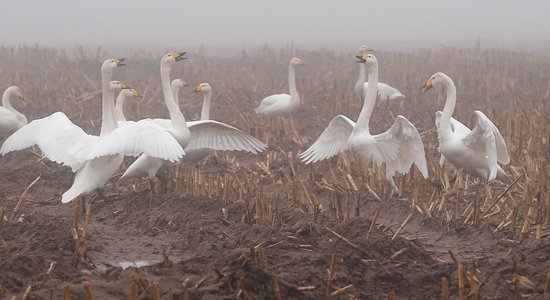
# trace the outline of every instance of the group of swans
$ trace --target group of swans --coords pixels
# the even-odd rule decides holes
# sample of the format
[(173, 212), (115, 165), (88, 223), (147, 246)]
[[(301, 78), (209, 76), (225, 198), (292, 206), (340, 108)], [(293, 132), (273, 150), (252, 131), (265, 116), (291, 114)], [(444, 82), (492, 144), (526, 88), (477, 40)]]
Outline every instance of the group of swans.
[(79, 127), (71, 122), (63, 112), (57, 112), (44, 118), (35, 120), (20, 128), (7, 138), (0, 149), (1, 154), (37, 145), (48, 159), (71, 167), (76, 174), (72, 186), (62, 195), (62, 202), (67, 203), (78, 197), (87, 195), (103, 187), (119, 168), (125, 155), (138, 155), (163, 163), (167, 161), (174, 162), (185, 156), (184, 148), (189, 151), (206, 148), (217, 150), (237, 150), (257, 153), (265, 150), (267, 146), (260, 141), (230, 125), (212, 120), (186, 122), (172, 92), (179, 89), (177, 81), (171, 88), (169, 74), (175, 62), (183, 60), (184, 53), (171, 52), (161, 58), (161, 81), (165, 104), (169, 110), (170, 119), (144, 119), (134, 122), (125, 120), (123, 112), (124, 99), (129, 96), (136, 97), (140, 95), (134, 90), (124, 91), (119, 95), (120, 105), (115, 108), (114, 97), (116, 92), (129, 87), (125, 84), (117, 81), (110, 81), (115, 68), (123, 65), (123, 59), (107, 59), (102, 66), (102, 122), (100, 136), (88, 135)]
[[(385, 132), (377, 135), (371, 135), (369, 128), (369, 122), (376, 100), (381, 96), (377, 94), (378, 76), (378, 63), (376, 57), (367, 49), (362, 48), (362, 55), (357, 56), (368, 73), (368, 79), (371, 84), (365, 85), (365, 99), (357, 123), (342, 115), (335, 116), (316, 141), (306, 150), (300, 154), (300, 158), (307, 164), (329, 158), (345, 150), (349, 150), (359, 156), (362, 160), (386, 165), (386, 176), (393, 193), (399, 191), (392, 177), (397, 173), (407, 173), (414, 163), (426, 179), (428, 175), (424, 149), (421, 138), (416, 128), (405, 117), (398, 115), (392, 127)], [(489, 181), (496, 179), (506, 181), (508, 177), (497, 163), (508, 164), (510, 160), (505, 142), (497, 127), (480, 111), (475, 111), (477, 119), (475, 127), (471, 130), (452, 117), (456, 100), (456, 89), (452, 79), (443, 73), (439, 72), (431, 76), (422, 87), (426, 91), (435, 86), (442, 85), (445, 89), (447, 97), (443, 112), (436, 112), (436, 124), (439, 141), (439, 150), (441, 154), (440, 165), (446, 157), (457, 169), (462, 169), (467, 173)], [(360, 82), (364, 80), (363, 70), (360, 74)]]
[[(212, 90), (208, 83), (201, 83), (193, 91), (203, 93), (203, 103), (200, 120), (187, 122), (179, 107), (179, 90), (187, 84), (179, 78), (170, 83), (169, 74), (175, 62), (183, 60), (184, 53), (171, 52), (162, 57), (160, 68), (162, 90), (165, 104), (169, 112), (170, 119), (144, 119), (137, 121), (127, 121), (123, 112), (125, 100), (132, 97), (141, 97), (137, 91), (128, 87), (125, 83), (111, 80), (114, 69), (123, 65), (123, 59), (107, 59), (102, 66), (102, 117), (101, 132), (99, 136), (88, 135), (61, 112), (28, 123), (25, 117), (11, 106), (10, 99), (16, 96), (23, 99), (18, 87), (9, 87), (4, 94), (0, 114), (0, 134), (13, 134), (6, 139), (0, 150), (0, 155), (37, 145), (48, 159), (70, 167), (76, 173), (72, 186), (62, 196), (62, 203), (70, 202), (77, 197), (89, 194), (103, 187), (119, 168), (125, 155), (139, 156), (124, 173), (121, 179), (148, 176), (151, 182), (166, 161), (173, 162), (182, 159), (187, 162), (195, 162), (204, 158), (215, 150), (245, 151), (255, 153), (265, 151), (267, 145), (231, 125), (210, 119), (209, 113)], [(364, 161), (385, 164), (387, 177), (392, 193), (400, 192), (392, 177), (396, 174), (408, 172), (414, 163), (425, 179), (428, 175), (424, 148), (420, 135), (414, 125), (402, 115), (397, 116), (393, 125), (385, 132), (373, 136), (370, 131), (369, 123), (376, 101), (385, 95), (378, 80), (378, 60), (369, 48), (362, 47), (361, 55), (357, 56), (360, 63), (360, 77), (355, 87), (360, 86), (364, 101), (357, 123), (343, 115), (335, 116), (313, 144), (298, 156), (307, 164), (330, 158), (346, 150), (353, 152)], [(442, 162), (445, 157), (457, 168), (488, 181), (508, 179), (498, 163), (507, 164), (510, 160), (504, 140), (496, 126), (480, 111), (475, 112), (477, 119), (476, 126), (471, 130), (452, 117), (456, 100), (456, 88), (450, 77), (440, 72), (431, 76), (422, 87), (426, 91), (435, 86), (444, 86), (447, 96), (443, 112), (436, 112), (436, 123)], [(289, 63), (289, 84), (290, 94), (279, 94), (265, 97), (255, 113), (271, 116), (283, 115), (296, 109), (301, 104), (295, 81), (295, 66), (304, 64), (301, 59), (292, 58)], [(116, 92), (120, 92), (115, 105), (114, 99)], [(368, 76), (368, 83), (364, 82), (366, 72)]]

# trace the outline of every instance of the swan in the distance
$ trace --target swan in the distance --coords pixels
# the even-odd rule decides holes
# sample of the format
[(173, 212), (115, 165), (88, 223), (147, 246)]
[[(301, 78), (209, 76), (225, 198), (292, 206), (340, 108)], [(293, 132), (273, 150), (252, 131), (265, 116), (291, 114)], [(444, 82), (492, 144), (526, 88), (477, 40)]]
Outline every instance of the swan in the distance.
[[(393, 87), (385, 83), (378, 82), (378, 98), (379, 104), (386, 101), (396, 101), (405, 99), (405, 97), (400, 91)], [(365, 64), (361, 63), (361, 59), (357, 62), (359, 62), (359, 76), (357, 81), (354, 87), (354, 93), (357, 98), (361, 99), (361, 103), (365, 98), (365, 94), (368, 88), (368, 82), (365, 82)], [(373, 52), (373, 50), (369, 48), (364, 44), (361, 48), (361, 56)]]
[(359, 57), (367, 68), (369, 80), (374, 84), (367, 89), (364, 104), (356, 123), (347, 117), (342, 115), (334, 117), (318, 139), (306, 150), (300, 154), (300, 158), (307, 164), (332, 157), (345, 150), (349, 150), (359, 156), (362, 160), (380, 165), (384, 163), (386, 167), (386, 176), (393, 193), (399, 191), (393, 179), (395, 173), (408, 173), (413, 163), (417, 166), (423, 176), (427, 179), (428, 173), (424, 149), (420, 136), (417, 130), (404, 116), (398, 115), (392, 127), (383, 133), (375, 135), (370, 134), (369, 122), (377, 98), (378, 66), (376, 57), (372, 54), (365, 54)]
[(301, 103), (300, 98), (298, 92), (296, 88), (295, 71), (295, 66), (304, 65), (304, 63), (301, 59), (297, 58), (292, 58), (289, 63), (289, 90), (290, 94), (276, 94), (268, 96), (263, 99), (260, 104), (254, 111), (258, 114), (263, 114), (266, 116), (281, 116), (291, 112), (297, 109)]
[(452, 116), (456, 103), (456, 86), (450, 77), (443, 73), (439, 72), (432, 75), (423, 86), (425, 92), (435, 86), (441, 86), (445, 89), (446, 95), (446, 101), (443, 110), (438, 118), (438, 113), (436, 113), (436, 125), (438, 133), (439, 143), (439, 150), (444, 157), (458, 169), (462, 169), (467, 173), (474, 176), (478, 176), (488, 181), (496, 179), (507, 181), (508, 177), (498, 163), (507, 164), (510, 162), (508, 151), (504, 140), (498, 129), (485, 114), (480, 111), (475, 111), (476, 119), (476, 124), (472, 131), (458, 121), (453, 119)]
[[(215, 150), (226, 151), (243, 151), (250, 152), (254, 154), (264, 151), (268, 146), (246, 133), (230, 125), (217, 121), (209, 119), (210, 104), (211, 96), (211, 86), (207, 83), (202, 83), (194, 90), (204, 94), (203, 99), (203, 104), (201, 112), (201, 120), (197, 121), (191, 121), (186, 123), (191, 133), (191, 137), (188, 145), (184, 149), (186, 154), (182, 159), (183, 162), (196, 162), (206, 157)], [(153, 181), (155, 177), (158, 177), (164, 185), (164, 180), (157, 174), (159, 169), (164, 165), (165, 161), (143, 154), (135, 162), (131, 164), (122, 176), (121, 180), (141, 177), (145, 176), (149, 177), (151, 192), (154, 186)], [(174, 89), (174, 99), (179, 103), (177, 91), (180, 89)], [(158, 123), (165, 126), (166, 120), (157, 120)]]
[(24, 99), (18, 86), (10, 86), (4, 91), (2, 98), (2, 106), (0, 106), (0, 140), (5, 137), (11, 134), (28, 123), (27, 118), (21, 113), (14, 108), (11, 104), (11, 99), (18, 98), (24, 100)]

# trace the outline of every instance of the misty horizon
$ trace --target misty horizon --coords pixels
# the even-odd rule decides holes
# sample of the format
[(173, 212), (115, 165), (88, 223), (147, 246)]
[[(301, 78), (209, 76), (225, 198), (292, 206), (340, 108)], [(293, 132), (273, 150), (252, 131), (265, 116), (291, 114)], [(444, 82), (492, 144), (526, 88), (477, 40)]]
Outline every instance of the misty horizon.
[(236, 2), (198, 1), (160, 1), (156, 2), (123, 0), (116, 2), (101, 0), (91, 2), (62, 0), (44, 1), (25, 1), (5, 0), (3, 9), (4, 13), (0, 21), (0, 45), (7, 46), (30, 45), (36, 44), (47, 47), (65, 48), (77, 45), (107, 49), (187, 49), (191, 47), (203, 47), (207, 53), (217, 53), (220, 48), (229, 49), (256, 48), (265, 44), (276, 46), (294, 45), (299, 48), (318, 47), (336, 50), (353, 50), (363, 43), (373, 48), (400, 51), (438, 46), (469, 47), (479, 44), (485, 48), (500, 48), (524, 50), (550, 50), (549, 21), (545, 16), (550, 7), (550, 3), (543, 1), (532, 1), (526, 5), (521, 2), (508, 0), (492, 0), (480, 2), (469, 0), (456, 3), (442, 3), (434, 0), (414, 1), (397, 0), (368, 2), (355, 0), (343, 2), (335, 1), (322, 2), (285, 0), (271, 3), (264, 1), (242, 0)]

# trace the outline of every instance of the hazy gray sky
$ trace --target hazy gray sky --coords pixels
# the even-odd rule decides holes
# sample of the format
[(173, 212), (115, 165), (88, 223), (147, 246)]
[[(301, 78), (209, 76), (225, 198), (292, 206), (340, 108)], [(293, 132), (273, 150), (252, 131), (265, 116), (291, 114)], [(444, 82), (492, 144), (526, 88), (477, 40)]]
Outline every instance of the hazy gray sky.
[(550, 18), (546, 15), (550, 10), (550, 0), (515, 1), (507, 0), (374, 0), (281, 0), (273, 1), (251, 0), (211, 0), (189, 1), (141, 0), (1, 0), (2, 12), (0, 19), (0, 41), (5, 45), (30, 44), (36, 42), (42, 45), (54, 46), (90, 45), (107, 47), (112, 45), (169, 48), (186, 47), (190, 45), (225, 45), (229, 46), (287, 43), (293, 39), (297, 46), (311, 44), (332, 46), (340, 44), (358, 45), (365, 43), (375, 48), (379, 45), (397, 46), (410, 41), (420, 44), (473, 42), (479, 37), (482, 42), (495, 41), (510, 44), (517, 44), (525, 41), (550, 44)]

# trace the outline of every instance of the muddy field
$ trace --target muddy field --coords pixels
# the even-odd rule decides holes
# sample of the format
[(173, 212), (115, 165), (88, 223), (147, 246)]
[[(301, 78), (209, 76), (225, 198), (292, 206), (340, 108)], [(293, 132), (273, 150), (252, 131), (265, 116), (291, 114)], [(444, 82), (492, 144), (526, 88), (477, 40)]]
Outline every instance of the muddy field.
[[(201, 82), (211, 82), (214, 97), (211, 117), (246, 130), (269, 144), (269, 151), (261, 154), (219, 153), (199, 165), (173, 165), (162, 172), (170, 179), (167, 189), (151, 196), (146, 179), (119, 183), (116, 175), (104, 189), (107, 199), (93, 196), (85, 204), (77, 201), (61, 206), (59, 197), (72, 184), (72, 171), (42, 158), (38, 149), (19, 151), (0, 158), (0, 204), (5, 216), (0, 221), (0, 299), (22, 298), (27, 291), (31, 299), (78, 299), (85, 299), (92, 294), (95, 299), (325, 299), (441, 299), (447, 293), (451, 299), (550, 299), (550, 227), (550, 140), (550, 108), (550, 63), (546, 55), (474, 49), (442, 49), (412, 53), (379, 53), (381, 80), (399, 88), (408, 99), (375, 108), (373, 128), (376, 133), (390, 127), (397, 113), (407, 116), (423, 136), (431, 176), (425, 181), (416, 169), (398, 179), (402, 194), (391, 198), (381, 168), (361, 165), (347, 154), (309, 167), (295, 157), (312, 143), (333, 116), (340, 113), (357, 118), (359, 102), (351, 92), (358, 74), (352, 53), (294, 50), (309, 65), (297, 72), (297, 85), (305, 104), (290, 118), (263, 120), (251, 112), (265, 95), (287, 91), (287, 64), (293, 50), (264, 48), (231, 58), (212, 58), (196, 53), (175, 70), (171, 78), (181, 77), (193, 86)], [(79, 49), (67, 53), (43, 48), (0, 49), (1, 89), (9, 82), (20, 86), (27, 99), (27, 104), (15, 104), (30, 120), (61, 110), (90, 133), (97, 133), (100, 122), (99, 65), (110, 54)], [(516, 180), (515, 184), (496, 182), (486, 187), (476, 180), (458, 173), (448, 164), (440, 168), (433, 114), (444, 105), (442, 92), (421, 96), (419, 86), (435, 71), (443, 71), (454, 77), (460, 99), (454, 116), (471, 126), (474, 108), (484, 111), (502, 131), (513, 161), (505, 170)], [(147, 116), (164, 116), (158, 73), (158, 54), (139, 53), (128, 57), (126, 69), (116, 70), (114, 78), (123, 80), (144, 94), (143, 101), (128, 104), (128, 115), (135, 119)], [(189, 120), (197, 118), (201, 98), (185, 90), (182, 108)], [(473, 213), (478, 202), (480, 215)]]

